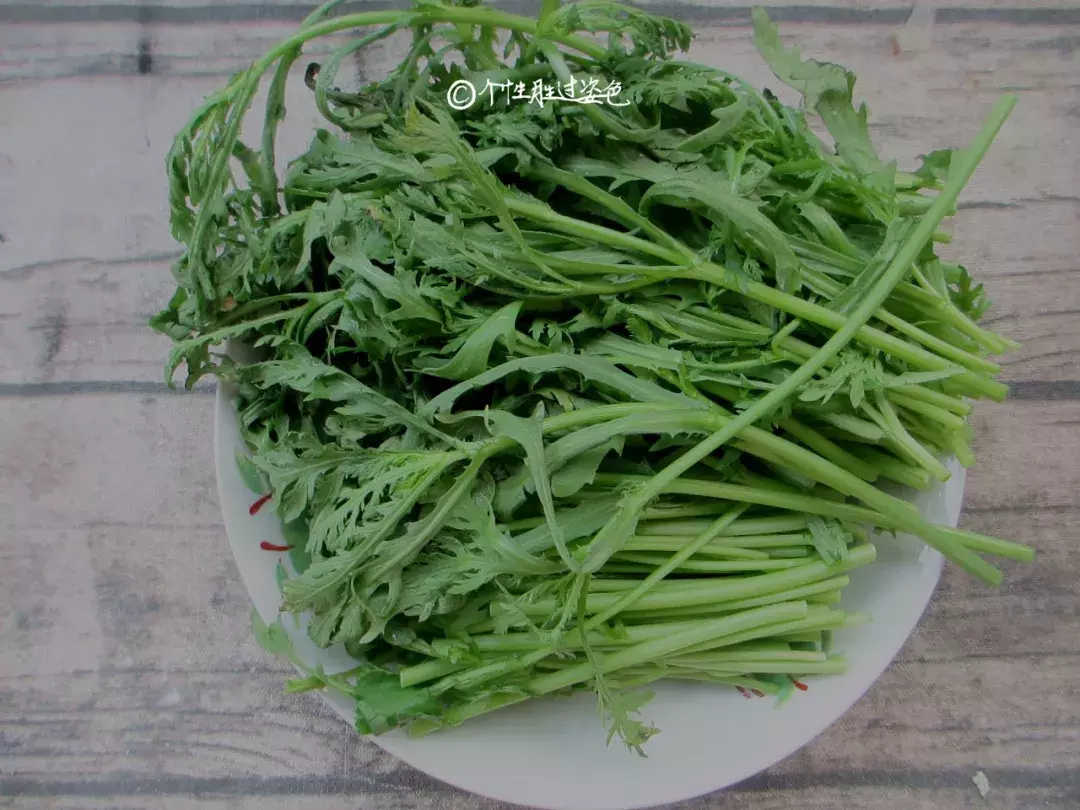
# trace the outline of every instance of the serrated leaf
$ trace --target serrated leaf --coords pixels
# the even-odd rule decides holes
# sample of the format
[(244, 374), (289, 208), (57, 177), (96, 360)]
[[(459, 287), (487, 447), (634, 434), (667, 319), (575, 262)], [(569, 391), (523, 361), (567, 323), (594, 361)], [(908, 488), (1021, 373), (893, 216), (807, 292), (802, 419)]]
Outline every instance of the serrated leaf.
[(929, 185), (939, 185), (944, 183), (947, 178), (949, 169), (955, 150), (951, 149), (934, 150), (930, 154), (920, 156), (920, 167), (913, 173)]
[(797, 48), (785, 48), (780, 38), (778, 27), (773, 24), (764, 8), (757, 7), (753, 11), (754, 43), (758, 51), (775, 75), (782, 81), (802, 94), (808, 110), (814, 111), (822, 97), (828, 94), (850, 95), (854, 77), (848, 70), (839, 65), (808, 60), (804, 61)]
[[(779, 32), (762, 7), (753, 9), (754, 41), (759, 52), (779, 79), (802, 94), (807, 111), (819, 114), (834, 142), (838, 154), (862, 176), (872, 176), (884, 167), (878, 157), (867, 127), (867, 111), (864, 104), (855, 109), (852, 98), (856, 78), (853, 73), (839, 65), (803, 59), (797, 48), (785, 48), (779, 36)], [(891, 178), (895, 171), (894, 167), (888, 175), (883, 175), (891, 185)]]

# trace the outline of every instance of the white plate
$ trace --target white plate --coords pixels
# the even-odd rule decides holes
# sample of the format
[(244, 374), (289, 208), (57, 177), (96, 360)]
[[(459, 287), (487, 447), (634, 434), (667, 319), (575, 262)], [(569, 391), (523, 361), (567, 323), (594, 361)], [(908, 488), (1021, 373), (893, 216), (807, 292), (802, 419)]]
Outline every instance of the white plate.
[[(646, 744), (647, 759), (638, 758), (616, 741), (607, 748), (594, 697), (584, 694), (517, 705), (470, 721), (463, 726), (414, 740), (397, 731), (372, 740), (392, 754), (436, 778), (477, 794), (528, 806), (572, 810), (616, 810), (645, 807), (692, 798), (739, 782), (782, 760), (815, 738), (854, 704), (886, 668), (915, 627), (939, 579), (943, 558), (913, 537), (877, 538), (878, 561), (853, 572), (842, 603), (846, 609), (871, 612), (873, 623), (836, 632), (834, 648), (850, 657), (850, 671), (844, 675), (808, 679), (811, 688), (777, 707), (772, 699), (746, 700), (731, 689), (703, 684), (660, 683), (644, 715), (662, 730)], [(283, 543), (280, 525), (272, 507), (250, 517), (251, 494), (240, 478), (234, 455), (243, 448), (236, 411), (221, 386), (217, 395), (215, 449), (219, 494), (226, 530), (243, 581), (262, 620), (270, 622), (277, 616), (280, 596), (275, 576), (277, 563), (288, 556), (261, 551), (259, 542)], [(964, 469), (952, 461), (950, 482), (918, 496), (916, 502), (928, 520), (956, 527), (964, 489)], [(346, 667), (351, 659), (341, 650), (319, 650), (300, 633), (292, 633), (298, 653), (311, 664), (320, 659), (330, 671)], [(326, 699), (351, 727), (354, 707), (346, 699), (327, 694)], [(303, 711), (302, 699), (296, 698), (297, 711)]]

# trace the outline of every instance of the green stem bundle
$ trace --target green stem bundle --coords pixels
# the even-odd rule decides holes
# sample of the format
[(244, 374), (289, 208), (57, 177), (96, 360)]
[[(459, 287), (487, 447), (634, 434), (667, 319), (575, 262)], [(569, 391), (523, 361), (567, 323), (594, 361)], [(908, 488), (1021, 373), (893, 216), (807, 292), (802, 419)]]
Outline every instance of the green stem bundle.
[[(971, 401), (1006, 396), (995, 355), (1016, 345), (978, 325), (989, 301), (964, 266), (938, 258), (941, 228), (1016, 102), (1002, 97), (968, 148), (931, 152), (913, 172), (879, 158), (852, 94), (854, 75), (788, 51), (765, 14), (754, 11), (755, 45), (779, 78), (803, 93), (803, 108), (792, 109), (730, 73), (672, 57), (692, 40), (688, 26), (619, 4), (545, 2), (537, 19), (451, 1), (336, 16), (333, 0), (204, 103), (178, 135), (167, 159), (173, 232), (184, 245), (171, 301), (150, 323), (174, 341), (165, 374), (186, 365), (188, 386), (209, 373), (233, 384), (247, 453), (237, 462), (259, 508), (269, 499), (283, 521), (292, 566), (281, 582), (283, 611), (306, 616), (307, 635), (321, 648), (344, 644), (357, 666), (332, 674), (297, 657), (283, 625), (254, 623), (259, 641), (305, 670), (291, 691), (327, 688), (356, 699), (359, 731), (427, 733), (530, 698), (582, 688), (595, 689), (607, 729), (637, 751), (655, 730), (636, 717), (644, 696), (629, 691), (664, 678), (704, 681), (786, 697), (794, 678), (843, 673), (847, 658), (831, 649), (833, 632), (867, 619), (843, 610), (844, 588), (875, 560), (881, 531), (914, 535), (987, 584), (1003, 578), (990, 557), (1029, 563), (1034, 553), (1024, 544), (931, 524), (893, 484), (921, 490), (949, 479), (948, 456), (972, 465)], [(323, 122), (306, 150), (281, 169), (276, 150), (288, 82), (307, 42), (358, 29), (304, 76)], [(345, 87), (338, 69), (371, 45), (406, 35), (405, 58), (384, 79)], [(257, 151), (240, 140), (245, 118), (268, 72), (269, 94)], [(477, 103), (464, 109), (452, 98), (461, 81), (475, 83)], [(216, 352), (223, 343), (254, 349), (244, 363)], [(807, 120), (819, 115), (834, 143), (826, 147)]]

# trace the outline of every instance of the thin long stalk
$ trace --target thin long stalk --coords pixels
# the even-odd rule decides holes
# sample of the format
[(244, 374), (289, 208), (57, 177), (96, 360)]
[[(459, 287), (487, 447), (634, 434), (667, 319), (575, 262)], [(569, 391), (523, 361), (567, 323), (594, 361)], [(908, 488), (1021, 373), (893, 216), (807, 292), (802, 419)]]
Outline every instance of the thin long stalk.
[[(587, 633), (598, 628), (624, 610), (645, 598), (652, 589), (694, 553), (719, 535), (745, 511), (746, 505), (738, 505), (731, 508), (690, 544), (656, 568), (630, 591), (617, 595), (603, 611), (592, 611), (597, 614), (582, 626), (583, 631)], [(557, 652), (557, 647), (546, 646), (514, 661), (501, 665), (495, 664), (467, 673), (469, 684), (472, 686), (529, 666)], [(462, 686), (461, 677), (456, 679), (452, 676), (432, 687), (435, 693)]]

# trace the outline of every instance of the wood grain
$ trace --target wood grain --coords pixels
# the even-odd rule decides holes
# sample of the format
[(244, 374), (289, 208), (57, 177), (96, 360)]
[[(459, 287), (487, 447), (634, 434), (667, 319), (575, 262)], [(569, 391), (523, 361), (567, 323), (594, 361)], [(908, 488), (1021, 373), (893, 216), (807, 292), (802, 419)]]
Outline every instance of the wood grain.
[[(85, 0), (39, 3), (0, 1), (0, 369), (0, 595), (0, 807), (101, 808), (490, 808), (501, 806), (436, 783), (359, 739), (314, 696), (282, 696), (283, 669), (255, 646), (246, 627), (249, 607), (220, 527), (210, 443), (212, 400), (207, 391), (168, 393), (159, 374), (167, 343), (145, 329), (145, 319), (166, 300), (176, 247), (168, 231), (162, 158), (174, 132), (204, 96), (286, 33), (310, 6), (297, 2)], [(1002, 405), (979, 403), (975, 415), (977, 467), (969, 472), (963, 524), (973, 530), (1026, 540), (1039, 550), (1037, 565), (1006, 565), (1006, 584), (994, 591), (948, 569), (931, 607), (896, 662), (851, 712), (801, 752), (734, 789), (682, 805), (686, 808), (847, 810), (851, 808), (1077, 808), (1080, 804), (1079, 567), (1076, 560), (1080, 481), (1080, 206), (1076, 132), (1080, 117), (1080, 6), (1074, 3), (955, 0), (941, 6), (930, 50), (894, 55), (891, 37), (910, 9), (848, 0), (768, 3), (790, 38), (816, 57), (842, 61), (857, 70), (882, 149), (906, 164), (931, 147), (965, 142), (1002, 90), (1017, 89), (1022, 100), (953, 219), (950, 255), (967, 263), (993, 296), (992, 324), (1025, 345), (1003, 361), (1014, 395)], [(696, 26), (695, 57), (775, 86), (749, 44), (746, 3), (702, 2), (663, 6)], [(305, 147), (315, 115), (302, 83), (293, 81), (282, 153)], [(386, 69), (400, 46), (392, 42), (361, 65), (367, 76)], [(970, 780), (977, 768), (986, 771), (992, 790), (984, 801)]]

